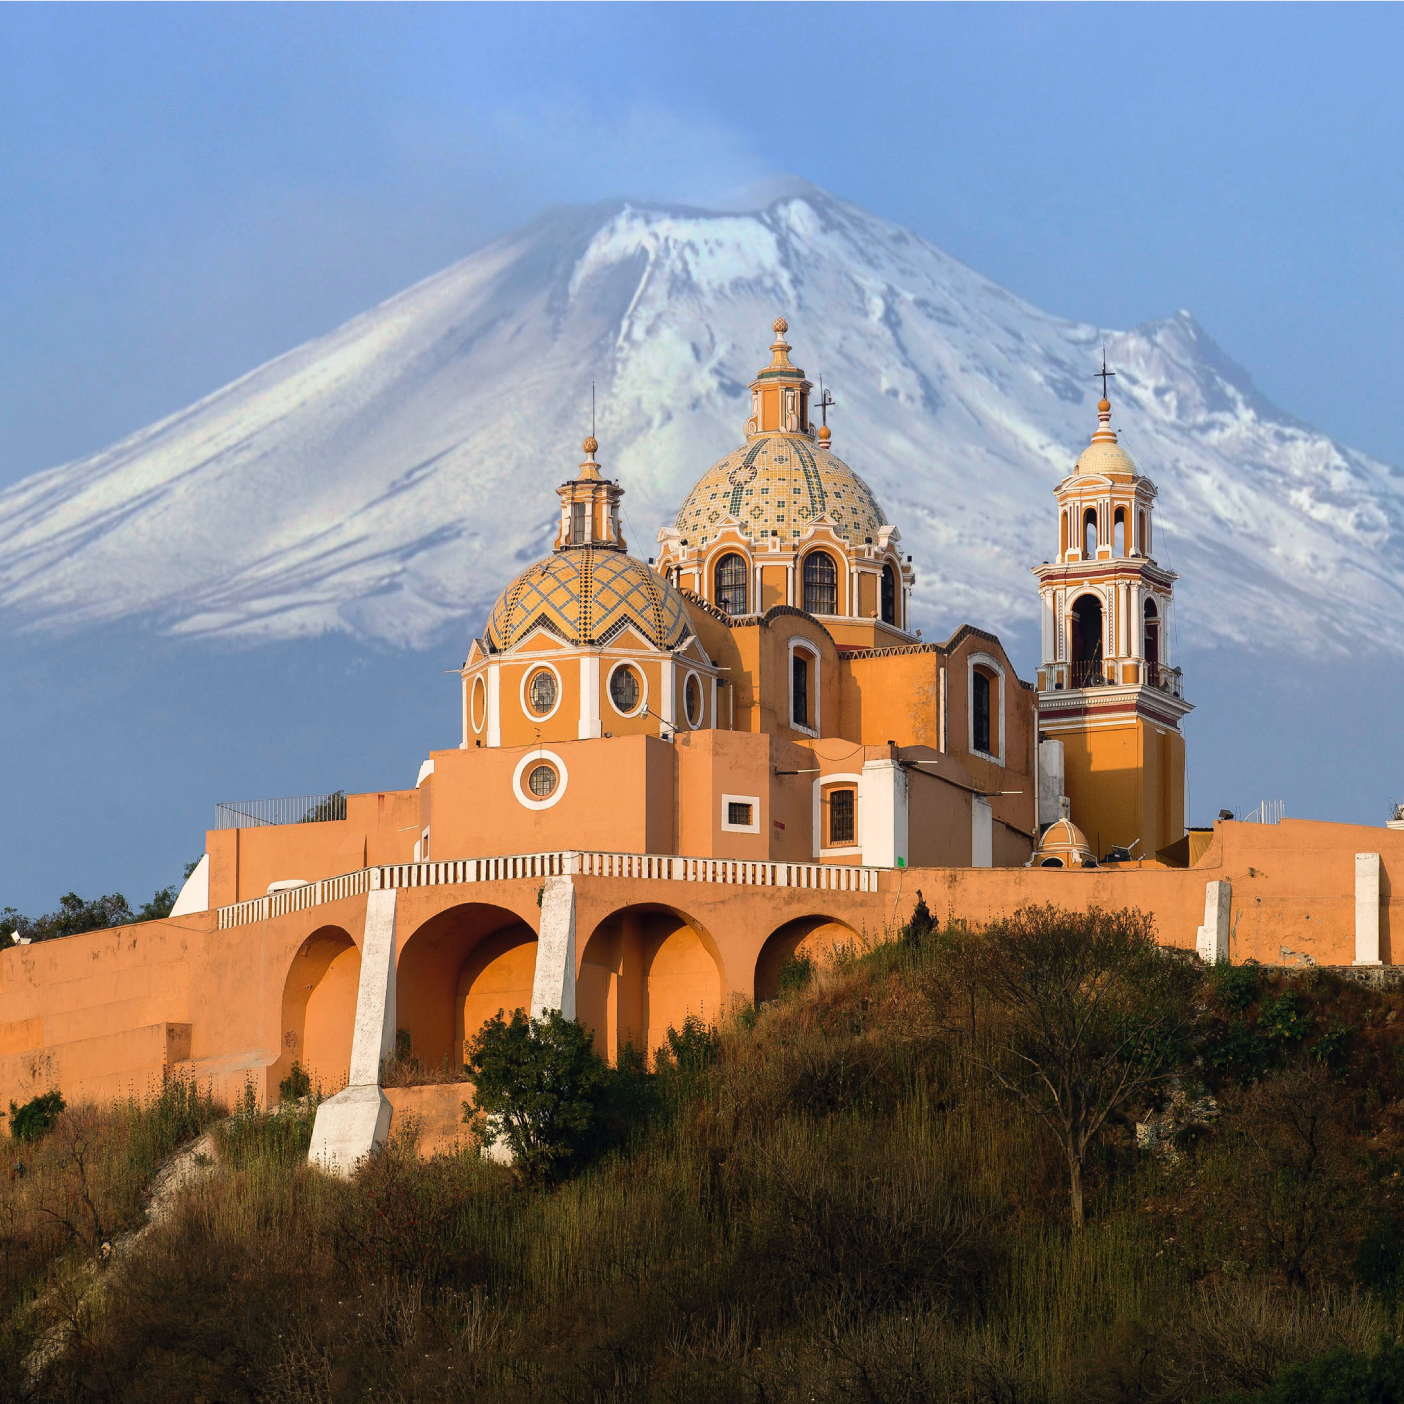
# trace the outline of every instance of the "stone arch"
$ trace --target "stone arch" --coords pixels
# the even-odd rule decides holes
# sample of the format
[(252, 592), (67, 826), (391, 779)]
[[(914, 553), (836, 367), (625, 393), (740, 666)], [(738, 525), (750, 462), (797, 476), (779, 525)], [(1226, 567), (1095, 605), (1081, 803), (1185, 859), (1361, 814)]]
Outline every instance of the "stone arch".
[(844, 922), (822, 913), (791, 919), (775, 930), (763, 945), (757, 959), (754, 980), (754, 998), (758, 1002), (775, 997), (778, 992), (780, 970), (787, 961), (797, 956), (805, 956), (818, 963), (829, 963), (838, 949), (845, 946), (856, 946), (859, 940), (858, 932)]
[(275, 1100), (278, 1086), (288, 1076), (295, 1061), (306, 1071), (313, 1085), (330, 1094), (346, 1083), (349, 1070), (360, 970), (360, 950), (343, 927), (327, 925), (317, 929), (305, 939), (292, 958), (284, 984), (281, 1006), (281, 1045), (279, 1057), (269, 1070), (267, 1083), (270, 1103)]
[(448, 909), (428, 919), (411, 934), (399, 951), (396, 973), (396, 1028), (408, 1037), (411, 1053), (430, 1067), (446, 1063), (454, 1072), (462, 1068), (464, 1045), (500, 1008), (509, 1017), (515, 1008), (529, 1009), (536, 962), (537, 934), (515, 911), (485, 903), (465, 903)]
[(724, 984), (723, 965), (715, 941), (702, 925), (677, 909), (659, 904), (639, 904), (619, 909), (603, 919), (584, 943), (577, 983), (577, 1015), (594, 1034), (597, 1051), (615, 1063), (622, 1047), (632, 1044), (650, 1057), (665, 1043), (667, 1028), (679, 1028), (690, 1013), (712, 1023), (721, 1017)]

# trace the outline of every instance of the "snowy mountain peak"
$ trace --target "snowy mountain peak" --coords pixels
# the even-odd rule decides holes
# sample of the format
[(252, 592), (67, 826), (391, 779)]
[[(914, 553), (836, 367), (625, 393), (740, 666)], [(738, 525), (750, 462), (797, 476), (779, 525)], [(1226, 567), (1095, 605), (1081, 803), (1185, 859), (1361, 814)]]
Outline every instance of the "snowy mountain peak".
[(471, 631), (513, 571), (550, 548), (556, 484), (573, 470), (597, 382), (602, 463), (625, 483), (626, 535), (642, 551), (707, 466), (742, 441), (747, 383), (765, 361), (773, 316), (788, 317), (795, 362), (834, 391), (834, 447), (869, 482), (915, 558), (919, 616), (939, 632), (967, 618), (998, 629), (1033, 620), (1037, 602), (1027, 568), (1048, 555), (1056, 530), (1051, 492), (1095, 429), (1095, 370), (1104, 340), (1115, 371), (1114, 427), (1161, 493), (1161, 553), (1182, 575), (1181, 635), (1302, 654), (1362, 640), (1404, 650), (1404, 480), (1397, 471), (1335, 443), (1271, 405), (1187, 312), (1122, 333), (1059, 320), (1031, 306), (908, 231), (804, 184), (790, 182), (754, 210), (704, 211), (625, 202), (557, 211), (94, 457), (31, 476), (0, 495), (0, 614), (10, 626), (49, 631), (135, 617), (177, 634), (283, 637), (335, 629), (412, 646)]

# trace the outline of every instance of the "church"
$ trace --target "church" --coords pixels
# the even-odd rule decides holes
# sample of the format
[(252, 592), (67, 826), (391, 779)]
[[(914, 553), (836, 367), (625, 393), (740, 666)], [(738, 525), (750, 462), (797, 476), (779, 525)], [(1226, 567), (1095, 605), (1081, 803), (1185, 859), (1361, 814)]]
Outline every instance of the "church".
[[(923, 640), (910, 618), (917, 563), (863, 477), (845, 461), (779, 318), (735, 448), (701, 474), (647, 560), (629, 550), (616, 482), (593, 434), (561, 485), (553, 551), (506, 583), (460, 667), (461, 734), (427, 756), (409, 789), (226, 806), (169, 918), (0, 952), (0, 1104), (58, 1086), (69, 1100), (120, 1097), (180, 1068), (231, 1097), (248, 1085), (270, 1106), (296, 1065), (330, 1096), (319, 1106), (312, 1158), (343, 1173), (384, 1139), (396, 1118), (413, 1118), (426, 1151), (461, 1135), (463, 1046), (497, 1010), (560, 1011), (585, 1023), (605, 1057), (630, 1044), (650, 1054), (690, 1014), (711, 1021), (776, 993), (784, 962), (891, 938), (921, 893), (937, 915), (982, 921), (1028, 902), (1145, 908), (1165, 942), (1217, 959), (1345, 965), (1389, 963), (1391, 922), (1402, 918), (1388, 875), (1404, 875), (1404, 832), (1297, 820), (1185, 830), (1185, 689), (1172, 651), (1175, 574), (1155, 561), (1155, 486), (1116, 439), (1105, 377), (1090, 441), (1056, 488), (1048, 514), (1049, 559), (1032, 567), (1041, 603), (1041, 659), (1025, 680), (994, 633), (966, 622), (945, 641)], [(407, 1065), (438, 1070), (433, 1081), (403, 1076)]]

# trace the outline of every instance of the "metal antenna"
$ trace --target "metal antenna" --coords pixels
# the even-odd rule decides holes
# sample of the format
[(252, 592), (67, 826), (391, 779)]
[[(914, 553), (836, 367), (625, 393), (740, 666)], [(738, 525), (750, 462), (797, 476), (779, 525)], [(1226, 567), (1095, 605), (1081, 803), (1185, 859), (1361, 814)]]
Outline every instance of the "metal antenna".
[(596, 399), (595, 382), (592, 380), (592, 421), (591, 436), (596, 438)]
[(818, 402), (818, 406), (821, 410), (821, 422), (827, 428), (827, 409), (835, 404), (833, 397), (824, 387), (822, 375), (820, 381), (821, 393)]
[(1094, 374), (1094, 378), (1101, 378), (1103, 386), (1103, 399), (1108, 399), (1107, 388), (1107, 382), (1109, 378), (1115, 378), (1116, 373), (1108, 371), (1106, 364), (1105, 347), (1104, 344), (1102, 356), (1102, 366), (1100, 371)]

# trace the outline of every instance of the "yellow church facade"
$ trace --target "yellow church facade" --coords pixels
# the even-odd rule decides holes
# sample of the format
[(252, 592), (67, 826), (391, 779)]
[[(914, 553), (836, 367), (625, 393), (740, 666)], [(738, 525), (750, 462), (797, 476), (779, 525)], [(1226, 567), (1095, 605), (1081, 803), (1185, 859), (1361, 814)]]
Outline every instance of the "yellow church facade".
[(689, 1014), (712, 1020), (775, 993), (785, 960), (891, 938), (921, 893), (938, 916), (982, 921), (1028, 902), (1140, 907), (1155, 916), (1163, 941), (1218, 958), (1333, 964), (1389, 962), (1404, 908), (1404, 832), (1287, 820), (1278, 826), (1223, 823), (1185, 840), (1183, 694), (1172, 648), (1174, 575), (1155, 560), (1155, 488), (1117, 441), (1105, 396), (1091, 441), (1057, 489), (1048, 527), (1057, 556), (1034, 569), (1042, 604), (1041, 661), (1026, 681), (994, 633), (967, 623), (943, 641), (923, 640), (910, 615), (917, 568), (869, 485), (840, 455), (778, 320), (736, 448), (702, 473), (646, 559), (632, 553), (622, 530), (623, 485), (610, 479), (593, 436), (563, 478), (553, 550), (506, 583), (458, 668), (462, 724), (405, 788), (325, 798), (290, 816), (286, 803), (240, 807), (206, 835), (205, 855), (167, 919), (0, 951), (0, 1106), (58, 1086), (69, 1099), (117, 1097), (180, 1068), (233, 1097), (247, 1085), (271, 1105), (296, 1064), (331, 1094), (319, 1109), (312, 1158), (344, 1171), (384, 1140), (394, 1119), (413, 1115), (429, 1150), (460, 1136), (464, 1045), (498, 1009), (578, 1016), (611, 1059), (629, 1044), (651, 1054)]

